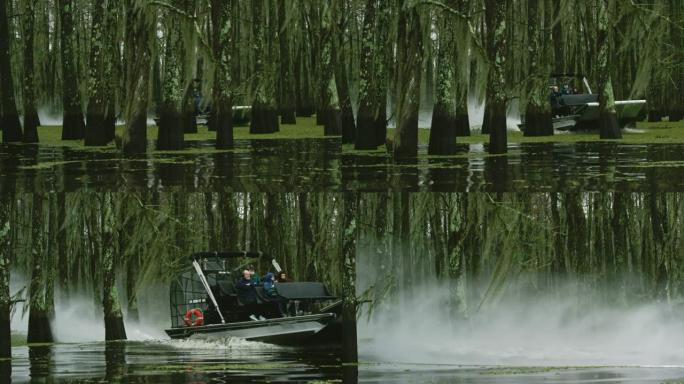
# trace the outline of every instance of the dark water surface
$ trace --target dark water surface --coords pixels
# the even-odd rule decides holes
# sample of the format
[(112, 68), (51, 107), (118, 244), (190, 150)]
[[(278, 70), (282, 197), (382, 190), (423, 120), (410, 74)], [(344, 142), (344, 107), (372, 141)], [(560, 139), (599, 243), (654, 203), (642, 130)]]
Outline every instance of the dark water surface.
[(384, 153), (375, 152), (371, 153), (347, 152), (342, 154), (342, 183), (347, 190), (376, 191), (396, 190), (419, 191), (573, 191), (684, 191), (684, 144), (629, 144), (613, 142), (581, 142), (577, 143), (521, 143), (509, 145), (507, 155), (491, 156), (486, 153), (487, 145), (475, 144), (459, 144), (459, 155), (448, 157), (427, 157), (425, 147), (420, 147), (420, 158), (395, 163)]
[(18, 189), (26, 191), (43, 190), (72, 191), (84, 188), (116, 191), (122, 188), (162, 190), (177, 187), (190, 191), (244, 191), (248, 192), (293, 191), (328, 191), (341, 189), (340, 162), (341, 147), (339, 137), (330, 139), (236, 140), (235, 149), (228, 151), (214, 151), (212, 142), (191, 142), (191, 147), (187, 151), (165, 152), (151, 152), (144, 156), (125, 158), (114, 148), (85, 149), (31, 145), (0, 144), (0, 184), (16, 185)]
[[(288, 348), (234, 340), (229, 342), (187, 341), (155, 341), (115, 343), (57, 344), (49, 346), (14, 347), (11, 383), (78, 383), (95, 382), (118, 383), (251, 383), (274, 382), (303, 383), (363, 382), (370, 383), (574, 383), (658, 383), (684, 380), (684, 367), (535, 367), (471, 366), (362, 362), (358, 367), (343, 367), (339, 361), (339, 351), (328, 348)], [(9, 382), (6, 375), (1, 382)]]

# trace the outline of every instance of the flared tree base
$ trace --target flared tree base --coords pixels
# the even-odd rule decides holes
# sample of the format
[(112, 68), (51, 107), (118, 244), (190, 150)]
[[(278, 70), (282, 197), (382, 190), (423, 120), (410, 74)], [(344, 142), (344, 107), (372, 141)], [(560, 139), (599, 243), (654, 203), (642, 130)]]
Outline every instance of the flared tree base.
[(675, 108), (670, 110), (668, 114), (669, 118), (668, 120), (671, 122), (677, 122), (683, 119), (684, 117), (684, 108)]
[(660, 122), (662, 119), (662, 112), (659, 110), (652, 109), (654, 110), (649, 110), (648, 114), (648, 118), (647, 121), (650, 122)]
[(599, 119), (600, 139), (621, 139), (622, 135), (619, 124), (618, 119), (616, 114), (603, 111), (599, 114)]
[(106, 146), (109, 142), (105, 116), (102, 114), (89, 114), (87, 117), (87, 123), (84, 136), (84, 146)]
[(65, 113), (63, 119), (62, 136), (62, 140), (79, 140), (84, 138), (85, 128), (85, 124), (83, 114), (78, 112), (74, 113)]
[(554, 134), (551, 112), (549, 111), (534, 105), (529, 105), (525, 115), (525, 126), (523, 134), (528, 137), (543, 136), (550, 136)]
[(252, 111), (250, 125), (250, 134), (257, 134), (274, 133), (279, 131), (279, 127), (278, 116), (276, 108), (267, 107), (253, 106)]
[(231, 108), (227, 107), (226, 112), (217, 112), (213, 123), (215, 126), (216, 132), (216, 149), (228, 149), (232, 148), (234, 144), (233, 127)]
[(155, 147), (159, 150), (179, 150), (184, 148), (184, 130), (183, 126), (187, 116), (184, 116), (172, 107), (161, 107), (159, 114), (159, 120), (158, 139)]
[(108, 315), (105, 315), (104, 321), (105, 323), (105, 341), (126, 340), (127, 338), (123, 318), (120, 314), (112, 314)]
[(0, 307), (0, 364), (2, 361), (2, 359), (7, 359), (11, 357), (11, 352), (10, 309), (8, 304), (4, 303)]
[(147, 116), (142, 114), (134, 117), (129, 123), (128, 129), (129, 135), (127, 139), (122, 145), (124, 154), (128, 155), (145, 154), (147, 147), (147, 124), (146, 126)]
[(354, 142), (355, 133), (356, 127), (354, 119), (353, 112), (351, 109), (341, 110), (341, 124), (342, 144), (349, 144)]
[(31, 308), (29, 315), (28, 326), (27, 343), (49, 343), (53, 342), (53, 336), (50, 324), (50, 320), (46, 311), (39, 309)]
[(293, 107), (291, 108), (285, 108), (281, 109), (280, 114), (281, 115), (280, 120), (281, 124), (296, 124), (296, 117), (295, 108)]
[(3, 143), (18, 142), (22, 142), (23, 136), (18, 114), (8, 114), (4, 115), (0, 114), (0, 127), (2, 130), (2, 139)]
[(456, 117), (448, 113), (447, 106), (440, 104), (436, 104), (433, 110), (432, 120), (429, 139), (428, 150), (428, 155), (451, 155), (456, 153)]
[(490, 114), (488, 122), (489, 130), (489, 154), (500, 154), (507, 153), (507, 132), (506, 109), (506, 105), (502, 101), (497, 103), (493, 103), (490, 108)]
[(22, 141), (25, 143), (39, 143), (39, 137), (37, 128), (40, 126), (40, 121), (37, 112), (33, 111), (32, 113), (27, 113), (24, 118), (24, 129)]
[(455, 121), (455, 132), (457, 137), (466, 137), (471, 135), (469, 119), (467, 112), (463, 113), (457, 114)]
[(374, 150), (378, 148), (376, 133), (376, 125), (373, 117), (360, 111), (357, 116), (357, 121), (355, 137), (355, 144), (354, 148), (357, 150)]
[(341, 117), (341, 113), (339, 109), (330, 109), (323, 112), (322, 113), (324, 124), (324, 136), (333, 136), (341, 134), (341, 128), (342, 124)]

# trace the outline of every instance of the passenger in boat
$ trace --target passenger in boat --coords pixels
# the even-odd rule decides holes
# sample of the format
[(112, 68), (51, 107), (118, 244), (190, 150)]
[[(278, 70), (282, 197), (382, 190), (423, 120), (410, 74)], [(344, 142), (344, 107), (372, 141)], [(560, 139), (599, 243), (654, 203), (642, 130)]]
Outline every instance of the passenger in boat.
[(269, 272), (264, 276), (263, 283), (263, 287), (265, 295), (270, 298), (273, 298), (278, 296), (277, 291), (275, 286), (274, 275), (274, 274)]
[(251, 279), (252, 281), (256, 286), (261, 285), (261, 279), (258, 273), (256, 273), (255, 268), (252, 264), (248, 268), (249, 271), (251, 275)]
[(238, 297), (241, 303), (246, 305), (257, 304), (257, 294), (255, 288), (256, 284), (252, 280), (252, 273), (248, 270), (243, 270), (243, 276), (238, 282), (236, 286)]
[(276, 287), (277, 283), (274, 279), (274, 274), (269, 272), (264, 276), (263, 283), (263, 287), (265, 295), (269, 298), (270, 301), (276, 304), (281, 316), (286, 316), (288, 305), (288, 300), (284, 299), (279, 296)]
[(280, 283), (283, 283), (290, 282), (285, 271), (279, 271), (276, 277), (276, 281)]

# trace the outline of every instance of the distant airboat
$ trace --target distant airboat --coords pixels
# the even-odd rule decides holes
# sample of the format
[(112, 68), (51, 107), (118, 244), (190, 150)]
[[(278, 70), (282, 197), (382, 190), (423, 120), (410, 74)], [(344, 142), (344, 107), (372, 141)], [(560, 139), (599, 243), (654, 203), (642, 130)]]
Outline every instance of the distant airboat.
[[(575, 74), (553, 74), (549, 85), (551, 108), (552, 106), (552, 122), (554, 130), (580, 130), (598, 127), (599, 115), (599, 107), (598, 94), (593, 93), (586, 77)], [(647, 100), (620, 100), (614, 102), (620, 127), (624, 127), (637, 121), (639, 115)], [(521, 130), (525, 130), (524, 120), (519, 126)], [(558, 87), (557, 93), (553, 94), (554, 87)]]

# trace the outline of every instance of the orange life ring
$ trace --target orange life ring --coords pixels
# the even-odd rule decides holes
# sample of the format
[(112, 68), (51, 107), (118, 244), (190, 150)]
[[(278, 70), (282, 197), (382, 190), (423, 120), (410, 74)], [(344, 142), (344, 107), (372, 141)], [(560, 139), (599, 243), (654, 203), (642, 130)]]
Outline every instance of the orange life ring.
[[(190, 309), (185, 313), (184, 320), (186, 326), (201, 326), (203, 323), (204, 318), (203, 315), (202, 311), (198, 308), (192, 308), (194, 309)], [(193, 321), (193, 317), (194, 315), (194, 319)]]

